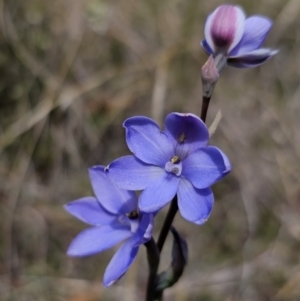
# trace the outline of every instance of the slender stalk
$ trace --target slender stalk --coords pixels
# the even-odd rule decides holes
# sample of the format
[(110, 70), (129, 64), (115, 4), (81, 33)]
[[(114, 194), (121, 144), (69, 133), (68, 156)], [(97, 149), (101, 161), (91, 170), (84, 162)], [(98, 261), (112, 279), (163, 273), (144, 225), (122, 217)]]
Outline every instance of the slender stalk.
[[(155, 288), (155, 284), (159, 262), (160, 254), (162, 250), (171, 226), (178, 210), (178, 205), (177, 196), (176, 194), (172, 201), (166, 217), (160, 232), (158, 240), (156, 245), (153, 238), (145, 244), (147, 251), (147, 255), (149, 267), (149, 274), (147, 288), (146, 301), (155, 301), (155, 296), (154, 294)], [(211, 74), (216, 78), (212, 77), (213, 82), (209, 82), (210, 78), (208, 77), (208, 81), (204, 83), (207, 85), (203, 91), (202, 105), (200, 119), (205, 123), (212, 92), (219, 76), (218, 72), (213, 69), (214, 74)], [(225, 65), (226, 61), (221, 57), (217, 57), (217, 66), (212, 64), (212, 67), (219, 67), (220, 72)], [(158, 295), (156, 296), (157, 300), (161, 301), (163, 298), (163, 291)], [(214, 61), (212, 57), (210, 61)]]
[(211, 97), (203, 96), (202, 101), (201, 113), (200, 117), (205, 124), (208, 109)]
[(149, 273), (147, 286), (146, 297), (146, 301), (155, 301), (155, 295), (154, 297), (155, 289), (155, 284), (157, 272), (159, 264), (160, 254), (159, 256), (159, 251), (155, 242), (153, 238), (152, 238), (145, 244), (147, 251), (147, 257), (149, 268)]
[(163, 292), (156, 297), (157, 299), (157, 301), (162, 301), (163, 299)]
[[(177, 195), (173, 198), (173, 199), (161, 230), (159, 236), (157, 243), (157, 245), (159, 252), (161, 252), (163, 248), (166, 238), (175, 216), (178, 210)], [(200, 118), (201, 118), (203, 122), (205, 122), (210, 101), (211, 97), (209, 97), (203, 96), (202, 102), (201, 113)]]
[(173, 198), (168, 212), (161, 230), (159, 236), (157, 243), (157, 245), (159, 252), (161, 252), (163, 247), (170, 228), (174, 219), (175, 216), (178, 210), (177, 195)]

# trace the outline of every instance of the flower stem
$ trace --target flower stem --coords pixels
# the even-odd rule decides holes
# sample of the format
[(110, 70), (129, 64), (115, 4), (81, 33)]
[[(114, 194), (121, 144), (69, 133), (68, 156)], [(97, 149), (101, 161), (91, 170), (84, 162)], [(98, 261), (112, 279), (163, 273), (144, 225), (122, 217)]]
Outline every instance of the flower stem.
[(158, 238), (157, 245), (159, 252), (161, 252), (163, 248), (166, 238), (175, 216), (178, 210), (177, 196), (176, 194), (172, 201), (168, 212)]
[(203, 96), (202, 101), (201, 113), (200, 117), (203, 122), (205, 123), (208, 109), (211, 97), (209, 97)]
[[(172, 201), (168, 212), (158, 238), (157, 245), (159, 252), (161, 252), (163, 248), (166, 238), (175, 216), (178, 210), (177, 196), (176, 194)], [(208, 109), (211, 97), (212, 96), (208, 96), (208, 97), (203, 95), (202, 102), (201, 113), (200, 117), (205, 124)]]
[[(178, 210), (177, 196), (176, 194), (172, 201), (168, 212), (158, 238), (157, 245), (159, 252), (161, 252), (163, 248), (166, 238), (175, 216)], [(203, 122), (205, 122), (209, 105), (210, 99), (212, 97), (207, 97), (203, 96), (202, 106), (201, 110), (201, 114), (200, 118), (201, 118)]]
[(155, 301), (155, 284), (158, 267), (160, 258), (159, 251), (155, 242), (153, 238), (152, 238), (147, 242), (145, 244), (147, 251), (147, 257), (149, 268), (149, 273), (147, 287), (146, 297), (146, 301)]
[[(166, 217), (160, 232), (157, 243), (156, 244), (153, 238), (145, 244), (147, 251), (147, 255), (149, 267), (149, 272), (147, 288), (146, 301), (155, 301), (156, 297), (159, 301), (161, 301), (163, 297), (163, 291), (157, 296), (155, 297), (154, 290), (155, 292), (155, 284), (161, 251), (162, 251), (166, 238), (172, 225), (174, 219), (178, 210), (178, 204), (177, 195), (175, 195), (172, 201)], [(201, 112), (200, 119), (205, 123), (212, 92), (215, 84), (214, 82), (211, 87), (210, 95), (206, 95), (203, 91), (203, 94)]]

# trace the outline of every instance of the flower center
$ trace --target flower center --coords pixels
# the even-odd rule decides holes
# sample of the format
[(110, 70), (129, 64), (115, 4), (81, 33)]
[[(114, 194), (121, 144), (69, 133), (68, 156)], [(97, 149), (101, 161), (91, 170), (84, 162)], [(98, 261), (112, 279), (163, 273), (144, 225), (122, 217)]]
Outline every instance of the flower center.
[(126, 213), (126, 216), (131, 220), (137, 219), (139, 215), (138, 216), (138, 212), (135, 210), (132, 211), (128, 213)]
[(127, 213), (124, 215), (119, 216), (119, 220), (121, 223), (130, 227), (130, 231), (133, 233), (135, 233), (137, 231), (139, 223), (139, 214), (137, 210), (132, 210), (131, 212)]
[(165, 169), (167, 172), (175, 174), (176, 176), (180, 176), (182, 171), (182, 165), (180, 157), (176, 156), (173, 156), (165, 165)]

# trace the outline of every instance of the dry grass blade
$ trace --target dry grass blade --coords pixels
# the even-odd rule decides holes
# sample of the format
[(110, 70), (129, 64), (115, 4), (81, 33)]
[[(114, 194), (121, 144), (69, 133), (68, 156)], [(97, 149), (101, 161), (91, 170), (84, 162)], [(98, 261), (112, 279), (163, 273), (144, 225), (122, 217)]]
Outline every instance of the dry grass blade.
[(222, 114), (220, 110), (219, 110), (216, 115), (212, 123), (209, 128), (209, 136), (212, 137), (212, 136), (215, 132), (222, 118)]

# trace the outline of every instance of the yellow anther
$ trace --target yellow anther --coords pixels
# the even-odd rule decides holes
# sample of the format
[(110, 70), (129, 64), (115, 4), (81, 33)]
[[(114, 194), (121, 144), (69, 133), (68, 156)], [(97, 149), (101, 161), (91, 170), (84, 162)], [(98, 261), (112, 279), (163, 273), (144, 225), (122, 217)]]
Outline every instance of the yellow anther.
[(138, 218), (138, 212), (135, 210), (131, 211), (130, 213), (126, 213), (126, 216), (130, 219), (134, 219)]
[(176, 164), (180, 163), (181, 160), (180, 159), (178, 156), (173, 156), (170, 161), (172, 162), (170, 163)]

